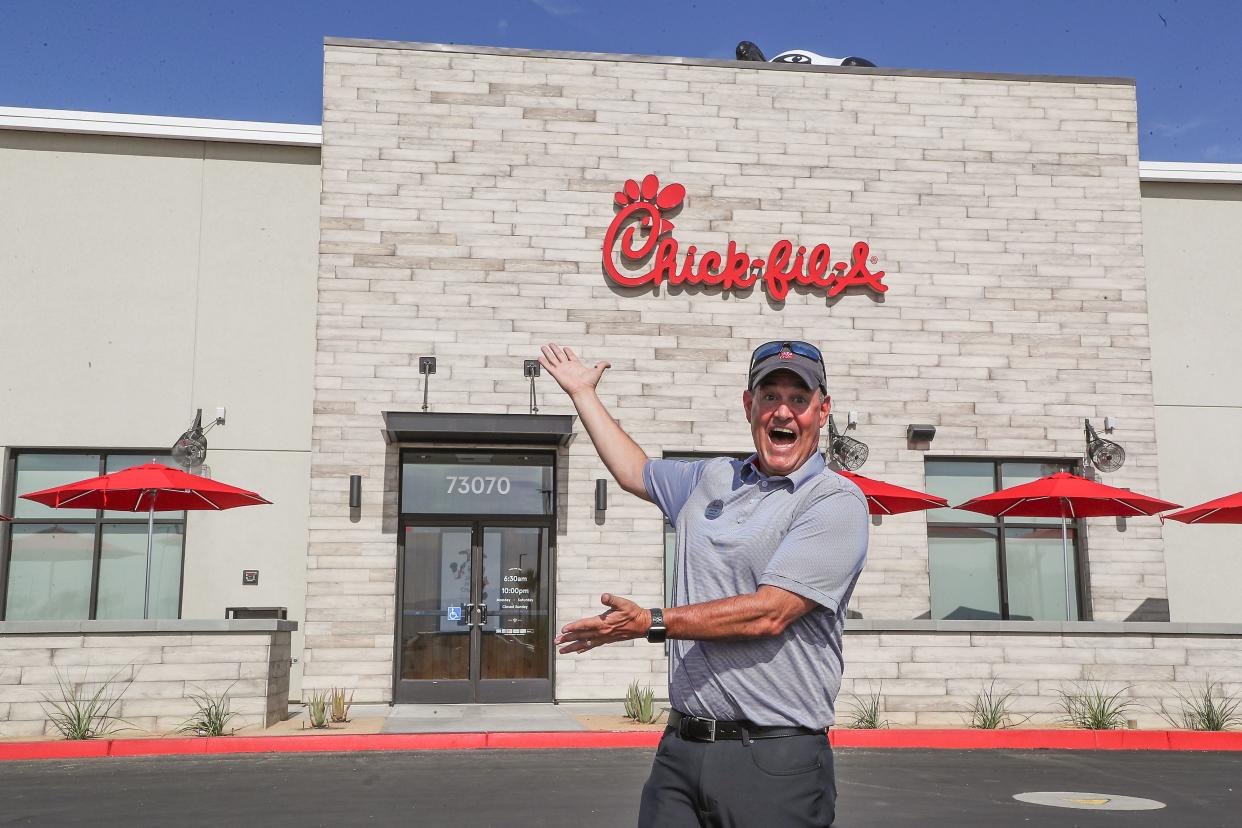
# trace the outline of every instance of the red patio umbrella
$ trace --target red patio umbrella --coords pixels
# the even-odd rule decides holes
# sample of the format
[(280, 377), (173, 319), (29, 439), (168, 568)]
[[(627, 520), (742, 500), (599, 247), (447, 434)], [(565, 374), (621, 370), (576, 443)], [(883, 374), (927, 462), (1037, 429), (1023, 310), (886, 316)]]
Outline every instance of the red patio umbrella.
[(857, 484), (867, 499), (869, 513), (873, 515), (892, 515), (928, 509), (947, 507), (949, 503), (944, 498), (880, 481), (845, 470), (841, 470), (836, 473)]
[(250, 505), (271, 503), (256, 493), (156, 463), (150, 463), (101, 476), (20, 496), (53, 508), (81, 508), (136, 512), (147, 511), (149, 515), (146, 572), (146, 582), (144, 586), (144, 618), (148, 617), (155, 511), (220, 510)]
[(1188, 524), (1208, 523), (1213, 524), (1233, 524), (1242, 523), (1242, 491), (1213, 500), (1170, 514), (1162, 515), (1162, 519), (1174, 520)]
[(1061, 517), (1067, 616), (1071, 605), (1070, 565), (1068, 549), (1067, 519), (1090, 517), (1149, 516), (1170, 509), (1179, 508), (1177, 504), (1096, 482), (1063, 471), (1037, 480), (971, 499), (956, 508), (1001, 517)]

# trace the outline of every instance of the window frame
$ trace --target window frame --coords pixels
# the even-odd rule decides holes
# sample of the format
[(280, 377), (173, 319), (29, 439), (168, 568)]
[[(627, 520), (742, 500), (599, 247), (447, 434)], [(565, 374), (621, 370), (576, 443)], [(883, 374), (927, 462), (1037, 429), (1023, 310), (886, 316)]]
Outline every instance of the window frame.
[[(105, 510), (95, 510), (94, 518), (68, 517), (53, 520), (48, 517), (22, 518), (16, 516), (17, 458), (23, 455), (99, 455), (98, 475), (105, 475), (109, 457), (119, 455), (137, 455), (150, 454), (155, 457), (168, 456), (168, 447), (152, 448), (53, 448), (25, 447), (8, 449), (3, 459), (5, 472), (3, 488), (0, 492), (3, 513), (11, 516), (11, 521), (0, 523), (0, 622), (7, 620), (7, 604), (11, 559), (13, 528), (22, 525), (55, 523), (60, 524), (93, 527), (93, 536), (89, 604), (87, 620), (97, 620), (99, 579), (102, 560), (103, 526), (119, 524), (148, 526), (149, 518), (145, 513), (136, 513), (134, 518), (121, 517), (114, 514), (105, 516)], [(188, 536), (187, 517), (184, 511), (177, 518), (161, 517), (161, 512), (156, 512), (154, 524), (180, 526), (182, 541), (176, 618), (180, 619), (183, 613), (185, 581), (184, 576)]]
[[(997, 570), (1000, 613), (999, 621), (1011, 621), (1009, 603), (1006, 529), (1023, 529), (1040, 530), (1055, 526), (1059, 531), (1060, 523), (1040, 523), (1029, 520), (980, 514), (980, 521), (926, 521), (927, 528), (929, 617), (931, 598), (931, 531), (938, 528), (957, 529), (987, 529), (996, 531)], [(1057, 465), (1076, 475), (1082, 475), (1083, 459), (1077, 458), (955, 455), (951, 456), (925, 456), (924, 461), (924, 481), (929, 479), (927, 469), (928, 463), (985, 462), (992, 464), (993, 492), (1002, 490), (1002, 466), (1016, 463)], [(1074, 580), (1078, 617), (1067, 619), (1071, 621), (1092, 620), (1088, 578), (1086, 528), (1082, 518), (1066, 522), (1073, 556)]]

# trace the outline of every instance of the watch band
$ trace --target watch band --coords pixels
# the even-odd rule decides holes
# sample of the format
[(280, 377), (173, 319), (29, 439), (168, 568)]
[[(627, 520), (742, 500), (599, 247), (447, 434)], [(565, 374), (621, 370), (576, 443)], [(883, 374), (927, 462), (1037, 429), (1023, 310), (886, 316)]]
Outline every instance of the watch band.
[(651, 608), (649, 611), (651, 615), (651, 625), (646, 635), (647, 641), (651, 643), (663, 643), (666, 639), (667, 635), (667, 631), (664, 620), (662, 608)]

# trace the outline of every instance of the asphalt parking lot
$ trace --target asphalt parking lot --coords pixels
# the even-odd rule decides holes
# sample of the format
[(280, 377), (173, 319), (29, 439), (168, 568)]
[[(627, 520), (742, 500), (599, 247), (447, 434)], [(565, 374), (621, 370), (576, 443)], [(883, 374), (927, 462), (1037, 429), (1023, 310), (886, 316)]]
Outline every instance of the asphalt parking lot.
[[(289, 826), (513, 826), (610, 828), (635, 825), (638, 795), (649, 768), (651, 750), (614, 749), (606, 750), (510, 750), (138, 758), (0, 763), (0, 825), (75, 826)], [(837, 827), (856, 828), (915, 826), (1179, 826), (1238, 826), (1242, 821), (1242, 753), (858, 750), (842, 749), (836, 753), (840, 793)], [(1083, 811), (1017, 802), (1013, 794), (1032, 791), (1074, 791), (1159, 800), (1166, 808), (1146, 811)]]

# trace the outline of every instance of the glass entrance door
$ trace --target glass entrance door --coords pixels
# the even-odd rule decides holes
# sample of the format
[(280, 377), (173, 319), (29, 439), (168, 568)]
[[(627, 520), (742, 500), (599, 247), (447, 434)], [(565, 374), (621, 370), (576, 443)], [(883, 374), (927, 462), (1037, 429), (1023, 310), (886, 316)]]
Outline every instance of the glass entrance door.
[(403, 579), (398, 644), (398, 701), (458, 702), (473, 701), (472, 668), (476, 616), (473, 610), (475, 559), (472, 526), (405, 526), (403, 534)]
[[(395, 699), (399, 703), (533, 702), (553, 700), (551, 628), (552, 458), (490, 454), (448, 455), (442, 453), (403, 456), (403, 476)], [(508, 514), (469, 514), (479, 507), (512, 512)]]
[(548, 561), (550, 525), (497, 525), (476, 520), (467, 525), (408, 525), (404, 527), (402, 611), (400, 620), (398, 701), (447, 703), (551, 701), (549, 583)]
[[(477, 694), (479, 701), (552, 701), (549, 670), (551, 651), (548, 569), (549, 527), (482, 525), (482, 546), (485, 587), (482, 600), (486, 613), (481, 632)], [(492, 577), (496, 578), (494, 590), (488, 585)]]

